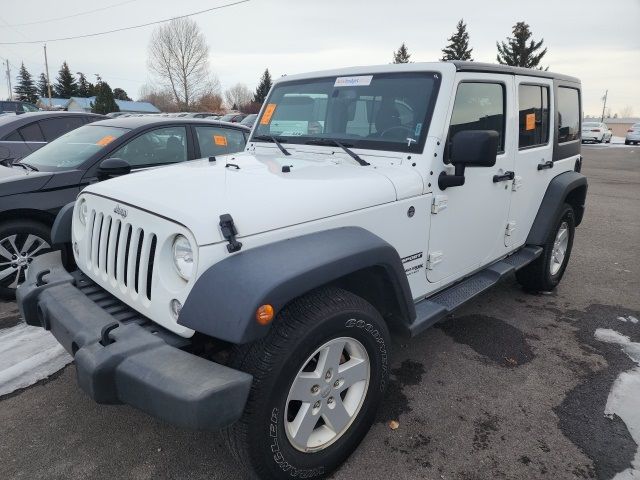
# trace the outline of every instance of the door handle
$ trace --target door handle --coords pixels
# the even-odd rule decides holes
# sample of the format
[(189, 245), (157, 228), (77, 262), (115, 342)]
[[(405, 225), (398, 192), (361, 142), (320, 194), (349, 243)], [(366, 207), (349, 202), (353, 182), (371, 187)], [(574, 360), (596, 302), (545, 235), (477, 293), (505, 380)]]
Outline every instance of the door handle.
[(494, 175), (493, 178), (493, 182), (496, 183), (504, 181), (513, 180), (515, 176), (514, 172), (512, 171), (508, 171), (501, 175)]
[(547, 162), (539, 164), (538, 163), (537, 170), (539, 171), (545, 169), (549, 169), (553, 168), (554, 164), (554, 162), (552, 161), (547, 161)]

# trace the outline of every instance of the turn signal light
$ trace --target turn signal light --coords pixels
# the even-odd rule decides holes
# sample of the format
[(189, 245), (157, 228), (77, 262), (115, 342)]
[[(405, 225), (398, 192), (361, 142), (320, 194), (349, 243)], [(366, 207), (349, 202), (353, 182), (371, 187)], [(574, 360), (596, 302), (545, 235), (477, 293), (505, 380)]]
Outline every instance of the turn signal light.
[(256, 321), (261, 325), (268, 325), (273, 320), (274, 316), (274, 307), (268, 304), (266, 304), (259, 307), (256, 312)]

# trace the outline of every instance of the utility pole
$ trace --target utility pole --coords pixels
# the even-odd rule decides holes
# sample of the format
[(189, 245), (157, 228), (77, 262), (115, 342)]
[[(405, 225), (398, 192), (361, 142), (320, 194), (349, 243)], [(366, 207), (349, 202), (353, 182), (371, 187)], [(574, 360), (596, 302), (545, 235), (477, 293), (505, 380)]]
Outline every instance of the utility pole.
[(607, 99), (608, 93), (608, 89), (607, 89), (603, 98), (603, 108), (602, 112), (601, 121), (602, 123), (604, 121), (604, 117), (605, 113)]
[(48, 91), (49, 104), (49, 108), (52, 108), (52, 102), (51, 97), (52, 99), (51, 90), (51, 83), (49, 77), (48, 61), (47, 57), (47, 53), (46, 44), (44, 44), (44, 51), (45, 63), (46, 75)]
[(9, 94), (8, 96), (8, 100), (11, 100), (13, 95), (11, 82), (11, 78), (9, 61), (10, 60), (6, 59), (6, 72), (8, 87)]

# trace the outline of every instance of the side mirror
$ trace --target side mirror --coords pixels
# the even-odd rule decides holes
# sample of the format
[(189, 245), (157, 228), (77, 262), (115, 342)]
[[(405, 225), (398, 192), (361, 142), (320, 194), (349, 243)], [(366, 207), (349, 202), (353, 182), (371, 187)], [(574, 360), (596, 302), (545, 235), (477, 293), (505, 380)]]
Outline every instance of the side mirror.
[(465, 178), (464, 173), (466, 167), (491, 167), (495, 165), (497, 156), (499, 135), (497, 131), (493, 130), (467, 130), (458, 132), (454, 135), (451, 141), (451, 152), (450, 157), (451, 163), (455, 168), (454, 175), (448, 175), (443, 171), (438, 180), (439, 187), (443, 190), (449, 187), (464, 185)]
[(97, 176), (99, 180), (104, 180), (115, 177), (128, 174), (131, 170), (131, 165), (126, 161), (122, 159), (118, 158), (109, 158), (102, 161), (99, 166), (97, 172)]
[(608, 131), (612, 131), (612, 128), (608, 128)]

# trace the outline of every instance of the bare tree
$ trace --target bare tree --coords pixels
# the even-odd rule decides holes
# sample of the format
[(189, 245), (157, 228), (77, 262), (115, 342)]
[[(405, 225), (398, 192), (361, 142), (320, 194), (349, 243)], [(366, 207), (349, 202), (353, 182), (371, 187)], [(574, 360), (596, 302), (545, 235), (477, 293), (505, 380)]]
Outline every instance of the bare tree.
[(246, 85), (242, 83), (238, 83), (226, 90), (225, 94), (225, 98), (227, 105), (230, 109), (235, 109), (242, 110), (243, 107), (251, 102), (253, 95)]
[(163, 112), (178, 112), (180, 109), (170, 89), (166, 88), (156, 88), (150, 84), (146, 84), (141, 87), (138, 99), (138, 101), (145, 101), (151, 103)]
[(209, 50), (204, 34), (200, 30), (196, 22), (188, 18), (180, 18), (158, 27), (153, 31), (148, 50), (148, 67), (171, 92), (176, 102), (181, 109), (188, 110), (197, 98), (217, 87), (219, 92), (219, 83), (215, 77), (210, 75), (208, 58)]
[(633, 116), (633, 107), (629, 105), (626, 106), (620, 110), (620, 117), (625, 118), (629, 118)]

